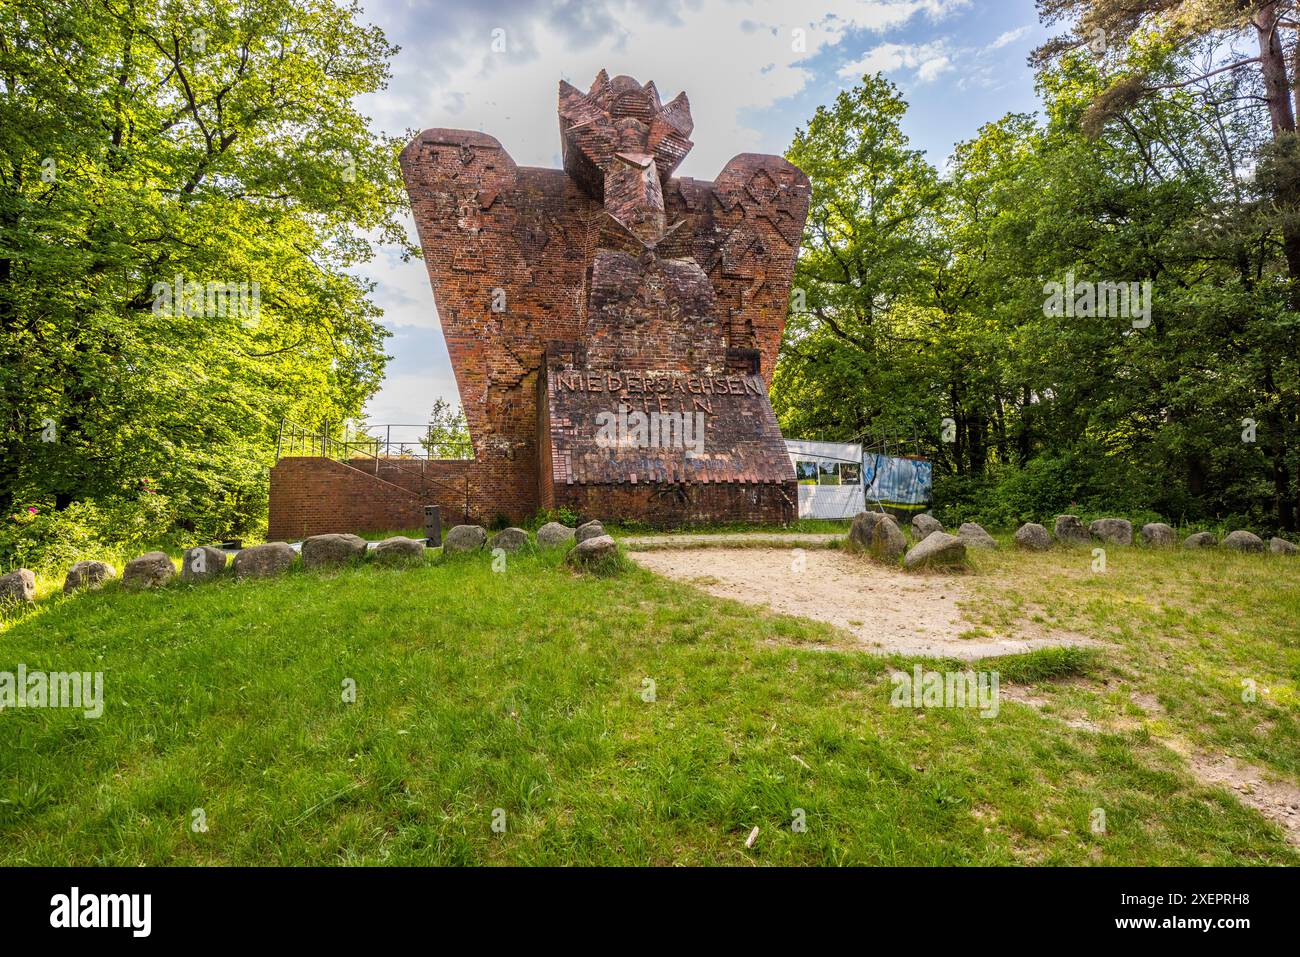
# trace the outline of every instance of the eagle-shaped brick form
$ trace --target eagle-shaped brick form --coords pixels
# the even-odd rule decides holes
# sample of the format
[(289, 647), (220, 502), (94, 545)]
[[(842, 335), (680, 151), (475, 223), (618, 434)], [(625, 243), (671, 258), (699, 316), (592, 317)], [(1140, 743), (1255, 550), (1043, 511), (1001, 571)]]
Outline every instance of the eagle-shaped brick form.
[(562, 81), (558, 95), (564, 169), (519, 168), (493, 136), (461, 130), (427, 129), (404, 148), (401, 163), (441, 322), (475, 449), (475, 512), (516, 517), (563, 505), (603, 519), (635, 519), (661, 525), (726, 520), (784, 521), (795, 515), (795, 479), (767, 394), (784, 325), (793, 268), (809, 204), (809, 182), (800, 170), (781, 157), (744, 153), (729, 161), (713, 183), (672, 175), (692, 147), (690, 105), (684, 92), (665, 105), (653, 84), (601, 72), (587, 93)]

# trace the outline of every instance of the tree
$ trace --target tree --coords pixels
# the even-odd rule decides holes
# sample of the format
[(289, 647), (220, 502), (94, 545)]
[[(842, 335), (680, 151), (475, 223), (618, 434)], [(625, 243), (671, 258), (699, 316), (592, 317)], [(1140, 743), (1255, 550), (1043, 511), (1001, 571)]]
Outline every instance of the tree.
[[(1117, 120), (1085, 134), (1084, 121), (1112, 80), (1103, 64), (1082, 53), (1068, 53), (1040, 75), (1043, 116), (1007, 115), (956, 148), (943, 177), (928, 175), (908, 152), (859, 151), (855, 141), (889, 142), (902, 110), (878, 83), (854, 91), (814, 118), (789, 154), (814, 177), (814, 201), (795, 282), (807, 305), (795, 297), (774, 382), (773, 402), (787, 435), (848, 439), (866, 433), (920, 436), (936, 464), (938, 504), (960, 503), (959, 514), (999, 522), (1046, 519), (1063, 510), (1153, 511), (1176, 521), (1222, 518), (1294, 531), (1300, 495), (1300, 316), (1289, 306), (1286, 262), (1278, 255), (1276, 205), (1256, 159), (1272, 137), (1231, 101), (1232, 76), (1210, 77), (1205, 95), (1174, 85), (1136, 100)], [(1091, 309), (1053, 311), (1049, 288), (1075, 279), (1088, 286), (1121, 283), (1142, 290), (1134, 312)], [(1146, 66), (1151, 78), (1175, 76), (1187, 67), (1179, 54), (1167, 50)], [(941, 419), (952, 418), (951, 442), (940, 441)], [(908, 215), (880, 216), (890, 206)]]
[(353, 105), (354, 97), (383, 87), (393, 49), (377, 28), (357, 24), (358, 5), (324, 0), (212, 0), (148, 3), (135, 0), (8, 0), (0, 9), (0, 462), (0, 513), (20, 498), (66, 505), (132, 495), (145, 477), (173, 502), (181, 525), (207, 536), (242, 530), (259, 521), (280, 416), (340, 422), (357, 414), (382, 377), (384, 336), (367, 284), (348, 271), (371, 256), (371, 240), (406, 243), (396, 215), (405, 201), (395, 160), (401, 139), (375, 135)]
[(924, 264), (940, 192), (937, 174), (908, 143), (898, 124), (907, 107), (892, 84), (878, 76), (868, 76), (861, 85), (840, 94), (830, 108), (820, 106), (806, 128), (797, 131), (787, 157), (812, 179), (812, 194), (809, 217), (793, 283), (795, 304), (788, 321), (774, 384), (774, 404), (786, 430), (829, 439), (849, 439), (868, 430), (909, 434), (939, 419), (939, 415), (893, 401), (909, 378), (907, 367), (932, 360), (922, 347), (931, 318), (907, 308), (926, 279)]
[(430, 458), (445, 458), (450, 459), (472, 457), (469, 431), (463, 408), (458, 407), (454, 409), (445, 399), (439, 398), (433, 404), (427, 429), (421, 443)]
[[(1085, 129), (1094, 134), (1140, 100), (1166, 90), (1196, 88), (1209, 95), (1225, 95), (1266, 110), (1275, 147), (1264, 156), (1277, 208), (1277, 223), (1290, 278), (1293, 308), (1300, 309), (1300, 148), (1296, 135), (1296, 116), (1300, 108), (1300, 24), (1296, 0), (1038, 0), (1042, 18), (1051, 23), (1074, 17), (1072, 33), (1054, 39), (1034, 52), (1038, 64), (1049, 64), (1066, 51), (1087, 48), (1113, 60), (1117, 69), (1112, 79), (1097, 95), (1084, 119)], [(1231, 49), (1224, 57), (1214, 57), (1212, 65), (1187, 69), (1174, 78), (1159, 75), (1159, 67), (1177, 61), (1169, 55), (1184, 54), (1215, 41), (1226, 41), (1252, 34), (1259, 53), (1244, 58)], [(1214, 93), (1208, 81), (1232, 73), (1232, 90)]]
[[(1084, 128), (1094, 136), (1110, 122), (1123, 124), (1134, 104), (1173, 91), (1193, 91), (1222, 119), (1225, 105), (1266, 115), (1271, 143), (1254, 145), (1247, 137), (1219, 137), (1237, 167), (1257, 166), (1253, 176), (1245, 175), (1257, 189), (1248, 205), (1236, 204), (1228, 216), (1231, 232), (1255, 233), (1259, 223), (1268, 225), (1258, 249), (1268, 257), (1279, 254), (1287, 283), (1281, 303), (1262, 303), (1255, 333), (1271, 336), (1264, 349), (1244, 348), (1259, 359), (1254, 367), (1260, 394), (1255, 405), (1264, 420), (1261, 445), (1270, 462), (1275, 508), (1282, 528), (1295, 529), (1300, 493), (1293, 485), (1296, 474), (1296, 432), (1300, 395), (1284, 384), (1290, 379), (1297, 342), (1295, 327), (1300, 309), (1300, 141), (1296, 133), (1296, 115), (1300, 105), (1300, 25), (1295, 0), (1067, 0), (1040, 0), (1040, 8), (1048, 20), (1076, 17), (1073, 35), (1056, 39), (1035, 53), (1042, 64), (1085, 42), (1104, 54), (1113, 70), (1108, 83), (1097, 93), (1083, 119)], [(1274, 272), (1266, 258), (1254, 269), (1255, 255), (1245, 247), (1238, 247), (1238, 272), (1252, 296), (1260, 295), (1259, 281)], [(1239, 56), (1231, 41), (1250, 36), (1258, 52), (1253, 56)]]

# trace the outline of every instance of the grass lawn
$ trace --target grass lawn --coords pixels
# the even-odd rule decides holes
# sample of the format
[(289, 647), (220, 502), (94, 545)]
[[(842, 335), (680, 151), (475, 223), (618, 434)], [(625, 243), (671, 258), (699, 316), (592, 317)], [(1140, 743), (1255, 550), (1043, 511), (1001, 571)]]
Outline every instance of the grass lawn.
[[(1087, 549), (1028, 555), (1003, 550), (975, 555), (969, 612), (975, 633), (1026, 619), (1106, 641), (1094, 652), (1054, 651), (981, 663), (1036, 703), (1004, 699), (995, 719), (972, 710), (892, 708), (890, 672), (915, 662), (840, 650), (828, 625), (762, 613), (631, 567), (613, 577), (575, 577), (555, 553), (514, 557), (497, 573), (488, 555), (405, 570), (361, 566), (326, 575), (298, 570), (276, 581), (219, 583), (128, 594), (119, 584), (68, 599), (57, 593), (0, 627), (0, 670), (104, 671), (106, 708), (98, 721), (64, 709), (0, 711), (0, 864), (1135, 864), (1300, 864), (1281, 829), (1222, 789), (1198, 784), (1176, 746), (1233, 755), (1294, 779), (1300, 771), (1300, 562), (1267, 557), (1109, 548), (1107, 572), (1092, 573)], [(1243, 678), (1260, 689), (1254, 704), (1241, 701)], [(1096, 808), (1106, 811), (1105, 833), (1092, 830)], [(343, 701), (345, 679), (355, 681), (356, 703)], [(192, 829), (195, 809), (204, 810), (207, 832)], [(495, 810), (504, 810), (504, 832), (493, 831)], [(801, 809), (806, 831), (790, 827)]]

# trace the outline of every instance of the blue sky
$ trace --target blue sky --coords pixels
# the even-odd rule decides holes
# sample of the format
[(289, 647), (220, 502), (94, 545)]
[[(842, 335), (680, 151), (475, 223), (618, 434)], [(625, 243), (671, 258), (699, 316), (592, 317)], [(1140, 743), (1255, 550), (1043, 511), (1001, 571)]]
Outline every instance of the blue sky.
[[(899, 86), (910, 105), (903, 129), (934, 165), (942, 166), (955, 143), (973, 136), (981, 125), (1012, 111), (1033, 111), (1037, 105), (1027, 53), (1050, 34), (1037, 20), (1033, 0), (653, 0), (476, 0), (472, 3), (431, 0), (364, 0), (364, 19), (379, 26), (401, 49), (393, 61), (390, 88), (359, 103), (378, 129), (394, 135), (434, 126), (482, 130), (497, 137), (520, 165), (560, 166), (555, 90), (561, 77), (585, 89), (599, 68), (655, 82), (665, 100), (685, 89), (692, 105), (695, 147), (677, 172), (711, 180), (731, 156), (741, 152), (781, 153), (814, 110), (869, 72), (882, 72)], [(459, 401), (425, 268), (420, 260), (402, 263), (394, 250), (384, 249), (362, 272), (377, 283), (375, 298), (385, 311), (390, 361), (383, 388), (367, 407), (370, 422), (423, 422), (435, 398)]]

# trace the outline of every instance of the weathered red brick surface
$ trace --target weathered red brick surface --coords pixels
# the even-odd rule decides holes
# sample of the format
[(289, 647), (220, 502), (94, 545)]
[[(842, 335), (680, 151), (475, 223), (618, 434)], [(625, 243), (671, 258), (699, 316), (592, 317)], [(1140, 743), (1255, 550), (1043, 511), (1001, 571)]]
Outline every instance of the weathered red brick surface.
[(533, 491), (522, 486), (517, 471), (470, 460), (381, 460), (377, 472), (375, 459), (356, 458), (350, 465), (324, 457), (283, 457), (271, 471), (268, 540), (294, 541), (315, 534), (335, 532), (375, 532), (423, 528), (423, 506), (439, 505), (444, 527), (466, 522), (489, 524), (511, 515), (498, 509), (498, 503), (517, 501)]
[(331, 532), (380, 531), (418, 527), (423, 524), (423, 504), (420, 497), (403, 488), (358, 471), (340, 462), (321, 457), (293, 457), (281, 459), (271, 470), (268, 541), (295, 541), (316, 534)]
[[(559, 112), (564, 151), (563, 171), (518, 167), (495, 138), (479, 132), (427, 129), (408, 145), (400, 157), (440, 318), (474, 444), (475, 461), (456, 474), (472, 483), (472, 514), (520, 520), (540, 508), (568, 505), (594, 517), (639, 519), (663, 525), (722, 520), (783, 520), (794, 516), (796, 484), (767, 395), (788, 305), (791, 276), (809, 202), (809, 184), (802, 172), (781, 157), (742, 153), (727, 164), (713, 183), (671, 176), (692, 145), (693, 122), (685, 93), (664, 104), (654, 86), (601, 72), (587, 93), (561, 82)], [(667, 448), (598, 441), (598, 414), (619, 414), (622, 405), (629, 411), (703, 414), (703, 449)]]

